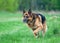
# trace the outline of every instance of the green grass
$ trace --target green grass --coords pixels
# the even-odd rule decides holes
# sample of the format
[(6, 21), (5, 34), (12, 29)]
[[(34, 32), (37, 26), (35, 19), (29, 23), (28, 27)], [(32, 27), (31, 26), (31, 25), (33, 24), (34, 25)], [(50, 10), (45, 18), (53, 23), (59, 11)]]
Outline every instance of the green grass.
[(0, 12), (0, 43), (60, 43), (60, 19), (59, 15), (60, 17), (59, 13), (57, 16), (56, 14), (57, 18), (54, 18), (52, 17), (56, 15), (49, 15), (49, 13), (45, 13), (45, 15), (47, 19), (47, 21), (48, 29), (44, 38), (43, 38), (41, 34), (40, 37), (41, 38), (36, 38), (33, 36), (33, 32), (32, 31), (27, 25), (22, 22), (22, 13), (17, 13), (3, 12), (4, 11)]

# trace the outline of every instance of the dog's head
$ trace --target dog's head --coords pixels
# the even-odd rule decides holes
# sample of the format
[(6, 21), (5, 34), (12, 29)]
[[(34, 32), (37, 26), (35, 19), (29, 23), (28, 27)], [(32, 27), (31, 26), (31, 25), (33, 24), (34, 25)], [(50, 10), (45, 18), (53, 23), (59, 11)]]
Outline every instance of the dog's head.
[(27, 23), (28, 21), (32, 21), (32, 12), (30, 8), (28, 11), (23, 10), (23, 22)]

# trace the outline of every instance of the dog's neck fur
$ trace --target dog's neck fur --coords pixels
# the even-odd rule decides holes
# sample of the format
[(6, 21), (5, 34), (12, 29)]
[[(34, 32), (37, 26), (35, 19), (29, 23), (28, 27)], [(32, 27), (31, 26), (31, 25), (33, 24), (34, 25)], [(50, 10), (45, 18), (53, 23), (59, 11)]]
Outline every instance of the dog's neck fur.
[[(32, 13), (32, 21), (31, 19), (30, 23), (35, 23), (35, 21), (36, 17), (34, 13)], [(29, 24), (29, 19), (27, 23)]]
[(32, 21), (29, 21), (27, 22), (29, 26), (30, 27), (35, 30), (36, 26), (35, 25), (36, 17), (37, 17), (35, 13), (32, 13)]

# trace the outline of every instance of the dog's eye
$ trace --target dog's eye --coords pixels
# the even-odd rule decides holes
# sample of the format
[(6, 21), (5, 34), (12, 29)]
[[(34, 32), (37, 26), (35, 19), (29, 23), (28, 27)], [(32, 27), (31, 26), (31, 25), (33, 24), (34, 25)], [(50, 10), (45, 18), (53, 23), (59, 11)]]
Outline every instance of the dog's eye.
[(26, 13), (25, 15), (27, 15)]

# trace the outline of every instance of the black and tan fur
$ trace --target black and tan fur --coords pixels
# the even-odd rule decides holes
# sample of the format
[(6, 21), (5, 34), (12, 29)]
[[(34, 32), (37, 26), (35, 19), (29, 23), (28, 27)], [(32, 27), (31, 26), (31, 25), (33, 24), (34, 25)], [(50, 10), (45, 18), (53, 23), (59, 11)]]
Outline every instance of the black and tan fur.
[(39, 31), (43, 31), (42, 32), (43, 37), (45, 33), (47, 28), (46, 21), (45, 15), (44, 17), (42, 14), (40, 14), (32, 13), (31, 9), (30, 8), (28, 12), (27, 13), (24, 9), (23, 12), (23, 22), (27, 23), (27, 24), (33, 31), (35, 37), (38, 37), (39, 35)]

